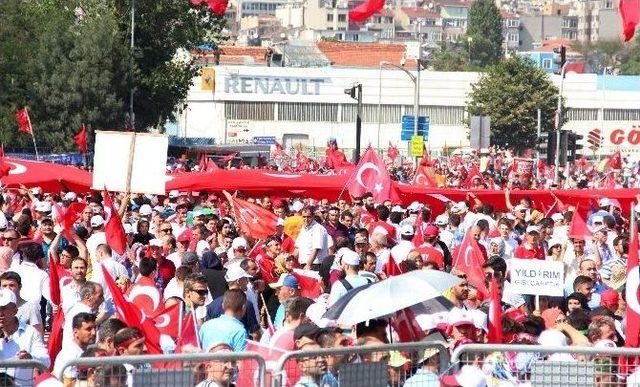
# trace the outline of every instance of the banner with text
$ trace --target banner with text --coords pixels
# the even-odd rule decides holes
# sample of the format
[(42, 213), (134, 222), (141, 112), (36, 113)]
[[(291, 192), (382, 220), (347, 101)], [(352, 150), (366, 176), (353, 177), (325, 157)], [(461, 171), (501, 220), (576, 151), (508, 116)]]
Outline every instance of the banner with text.
[(563, 296), (564, 280), (564, 267), (563, 262), (531, 259), (518, 259), (512, 258), (510, 262), (511, 281), (509, 291), (513, 293), (535, 295), (558, 296)]

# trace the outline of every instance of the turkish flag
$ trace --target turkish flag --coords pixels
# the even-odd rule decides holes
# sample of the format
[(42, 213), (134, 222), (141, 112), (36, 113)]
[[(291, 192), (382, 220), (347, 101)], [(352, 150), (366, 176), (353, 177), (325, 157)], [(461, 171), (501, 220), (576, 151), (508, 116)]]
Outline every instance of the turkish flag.
[(475, 186), (473, 182), (474, 178), (479, 178), (482, 184), (486, 183), (485, 182), (483, 177), (479, 169), (475, 165), (470, 168), (470, 169), (467, 174), (467, 177), (464, 182), (463, 185), (464, 188), (472, 188)]
[(351, 162), (348, 162), (344, 153), (337, 148), (337, 145), (332, 145), (331, 147), (326, 149), (325, 153), (326, 157), (326, 165), (327, 167), (336, 171), (352, 166)]
[(395, 161), (399, 154), (398, 148), (390, 143), (389, 141), (389, 145), (387, 149), (387, 156), (391, 161)]
[(54, 202), (53, 207), (54, 211), (57, 221), (60, 225), (64, 235), (67, 240), (71, 241), (73, 238), (71, 231), (73, 225), (78, 218), (78, 216), (83, 210), (85, 206), (84, 204), (77, 202), (71, 203), (69, 207), (65, 208), (58, 203)]
[(591, 232), (588, 227), (586, 223), (578, 211), (578, 207), (572, 214), (572, 219), (569, 226), (568, 235), (571, 238), (579, 238), (583, 239), (591, 235)]
[[(65, 285), (71, 282), (72, 278), (70, 273), (56, 261), (50, 257), (49, 260), (49, 264), (50, 296), (51, 303), (59, 307), (61, 304), (61, 288)], [(29, 287), (29, 284), (24, 285)]]
[(429, 170), (430, 167), (421, 164), (417, 168), (414, 176), (413, 183), (415, 185), (420, 185), (428, 187), (437, 187), (436, 183), (431, 176), (433, 175)]
[(181, 304), (177, 303), (165, 308), (159, 310), (153, 315), (151, 317), (155, 324), (161, 334), (166, 334), (176, 341), (179, 337), (180, 332)]
[(64, 313), (61, 309), (54, 315), (52, 323), (51, 330), (47, 344), (47, 348), (50, 359), (50, 365), (49, 370), (52, 370), (58, 353), (61, 351), (62, 345), (63, 331), (65, 319)]
[(617, 151), (611, 155), (608, 159), (608, 165), (611, 169), (615, 169), (616, 170), (621, 169), (622, 165), (621, 155), (620, 151)]
[(189, 345), (199, 348), (201, 347), (198, 334), (198, 327), (194, 316), (192, 310), (184, 316), (181, 329), (178, 340), (176, 344), (176, 348), (175, 352), (179, 354), (184, 346)]
[(263, 256), (262, 259), (256, 260), (261, 272), (262, 279), (268, 283), (274, 283), (278, 281), (278, 278), (274, 275), (275, 263), (270, 259)]
[(321, 283), (321, 279), (318, 273), (314, 271), (299, 269), (294, 269), (291, 274), (297, 279), (300, 285), (301, 295), (302, 296), (313, 300), (319, 297), (323, 292), (322, 284)]
[(33, 130), (29, 116), (27, 108), (25, 107), (17, 112), (15, 116), (18, 123), (18, 130), (22, 132), (29, 133), (27, 134), (33, 135)]
[(142, 275), (139, 280), (132, 286), (130, 288), (127, 293), (127, 297), (130, 302), (134, 304), (147, 316), (153, 316), (157, 314), (161, 306), (164, 302), (162, 294), (153, 280)]
[(632, 39), (635, 34), (636, 26), (640, 20), (640, 0), (620, 0), (619, 5), (619, 11), (622, 19), (623, 35), (624, 41), (626, 42)]
[(413, 311), (409, 307), (396, 312), (394, 316), (391, 319), (391, 323), (398, 335), (400, 342), (416, 342), (421, 340), (426, 336), (424, 332), (417, 322)]
[(117, 254), (122, 255), (126, 252), (127, 244), (126, 236), (122, 222), (106, 188), (103, 191), (103, 198), (105, 209), (109, 209), (109, 215), (105, 225), (105, 232), (107, 243)]
[[(625, 289), (625, 295), (626, 307), (625, 312), (626, 326), (625, 347), (632, 348), (638, 348), (640, 344), (640, 303), (638, 299), (638, 289), (640, 285), (640, 276), (638, 251), (639, 249), (638, 234), (633, 221), (632, 223), (627, 266), (627, 277)], [(633, 372), (635, 367), (640, 363), (638, 357), (627, 358), (622, 356), (620, 359), (621, 372), (625, 374), (629, 374)]]
[(422, 217), (422, 213), (421, 212), (417, 214), (414, 224), (414, 231), (415, 233), (412, 242), (416, 248), (421, 247), (424, 243), (424, 234)]
[(87, 154), (88, 152), (87, 137), (87, 133), (86, 126), (83, 124), (79, 133), (77, 133), (74, 137), (74, 141), (82, 154)]
[(374, 201), (381, 203), (385, 200), (399, 201), (399, 195), (393, 183), (384, 163), (374, 150), (369, 146), (361, 158), (352, 177), (347, 182), (347, 188), (351, 197), (359, 197), (368, 192), (372, 193)]
[[(272, 385), (273, 368), (280, 358), (288, 352), (282, 349), (251, 340), (247, 340), (247, 352), (254, 352), (260, 355), (265, 361), (267, 366), (266, 379), (264, 385)], [(236, 386), (246, 387), (257, 386), (257, 376), (258, 364), (253, 360), (243, 360), (238, 363), (238, 377), (236, 382)], [(285, 362), (284, 370), (286, 377), (286, 386), (291, 386), (295, 385), (302, 375), (297, 361), (292, 358)]]
[(104, 280), (111, 295), (120, 319), (130, 327), (137, 328), (144, 334), (148, 354), (161, 354), (163, 353), (160, 347), (160, 333), (153, 320), (147, 318), (135, 304), (127, 301), (107, 269), (101, 264)]
[(461, 244), (455, 248), (452, 255), (453, 259), (453, 268), (467, 275), (469, 283), (477, 288), (481, 299), (485, 299), (487, 294), (488, 293), (484, 283), (484, 273), (482, 269), (482, 265), (485, 261), (484, 255), (478, 243), (472, 236), (470, 228), (467, 232)]
[(378, 12), (383, 8), (385, 4), (385, 0), (368, 0), (349, 11), (349, 20), (355, 22), (361, 22), (367, 19), (374, 14)]
[(5, 160), (4, 155), (0, 157), (0, 178), (2, 178), (9, 175), (10, 170), (12, 169), (10, 165), (5, 162)]
[(495, 277), (492, 277), (489, 290), (490, 298), (488, 321), (488, 343), (493, 344), (502, 344), (503, 340), (502, 333), (502, 313), (500, 296), (499, 295), (497, 282)]
[(385, 263), (384, 271), (387, 275), (388, 276), (394, 276), (398, 275), (403, 274), (402, 270), (396, 262), (393, 256), (389, 256), (389, 258), (386, 264)]
[(277, 217), (275, 214), (260, 206), (232, 196), (224, 190), (223, 192), (231, 204), (237, 224), (243, 234), (249, 235), (255, 238), (263, 240), (276, 233)]

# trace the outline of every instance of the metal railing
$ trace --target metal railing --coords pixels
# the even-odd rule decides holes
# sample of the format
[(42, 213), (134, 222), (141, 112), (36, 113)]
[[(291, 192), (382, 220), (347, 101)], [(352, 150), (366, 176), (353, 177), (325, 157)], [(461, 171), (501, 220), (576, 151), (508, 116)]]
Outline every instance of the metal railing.
[(519, 384), (528, 382), (533, 386), (596, 386), (600, 387), (630, 385), (640, 385), (640, 369), (635, 373), (640, 355), (640, 348), (610, 348), (567, 346), (509, 345), (468, 344), (456, 348), (451, 357), (451, 374), (463, 378), (483, 378), (489, 386), (501, 383)]
[(409, 386), (427, 385), (418, 381), (430, 374), (432, 380), (437, 380), (437, 375), (445, 372), (449, 366), (449, 352), (443, 342), (417, 342), (380, 345), (362, 345), (349, 347), (294, 351), (281, 356), (273, 370), (266, 371), (273, 376), (273, 387), (293, 386), (302, 380), (310, 385), (351, 386)]
[(89, 357), (76, 359), (65, 364), (63, 370), (64, 379), (74, 379), (92, 385), (111, 387), (126, 385), (143, 386), (193, 386), (203, 382), (211, 382), (211, 385), (231, 385), (261, 387), (265, 385), (265, 361), (259, 354), (252, 352), (230, 353), (188, 353), (164, 355), (125, 356), (105, 357)]
[(39, 374), (47, 371), (48, 367), (44, 364), (36, 360), (30, 359), (28, 360), (6, 360), (0, 361), (0, 385), (5, 386), (11, 385), (26, 386), (33, 386), (35, 377)]

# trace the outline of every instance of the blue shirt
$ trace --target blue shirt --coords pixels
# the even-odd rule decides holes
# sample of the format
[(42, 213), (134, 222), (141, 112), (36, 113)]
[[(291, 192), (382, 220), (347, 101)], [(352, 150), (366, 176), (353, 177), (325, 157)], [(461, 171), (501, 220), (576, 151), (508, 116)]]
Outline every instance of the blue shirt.
[[(246, 306), (247, 313), (245, 313), (244, 317), (240, 320), (247, 331), (248, 332), (257, 332), (261, 329), (259, 323), (256, 319), (255, 313), (250, 312), (254, 310), (253, 305), (250, 301), (247, 301)], [(224, 311), (222, 306), (223, 300), (223, 295), (213, 300), (207, 307), (206, 320), (214, 319), (224, 314)]]
[(280, 304), (276, 312), (273, 323), (275, 329), (282, 327), (284, 322), (285, 314), (285, 308), (284, 304)]
[(248, 335), (246, 330), (241, 322), (237, 318), (225, 315), (219, 317), (208, 321), (203, 324), (199, 331), (200, 340), (204, 349), (206, 349), (212, 344), (225, 343), (229, 345), (234, 352), (246, 351)]

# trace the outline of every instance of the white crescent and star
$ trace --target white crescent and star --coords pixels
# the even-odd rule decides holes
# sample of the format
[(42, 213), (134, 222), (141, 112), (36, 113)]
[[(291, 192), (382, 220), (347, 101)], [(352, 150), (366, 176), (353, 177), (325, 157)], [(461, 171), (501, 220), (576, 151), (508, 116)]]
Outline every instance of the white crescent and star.
[(640, 284), (640, 270), (638, 266), (634, 266), (627, 274), (626, 287), (626, 298), (627, 306), (634, 310), (636, 313), (640, 315), (640, 302), (638, 299), (637, 291)]
[(160, 304), (160, 295), (158, 291), (155, 287), (147, 286), (134, 286), (131, 290), (128, 297), (131, 302), (137, 297), (143, 295), (148, 297), (152, 300), (153, 306), (152, 310), (156, 310)]
[(27, 171), (27, 167), (21, 164), (9, 161), (6, 161), (6, 163), (11, 164), (15, 167), (9, 171), (9, 174), (14, 175), (19, 174), (23, 174)]
[[(379, 167), (375, 164), (371, 162), (366, 162), (361, 166), (356, 175), (356, 181), (364, 188), (369, 188), (363, 183), (362, 179), (362, 175), (366, 170), (371, 169), (375, 171), (378, 177), (381, 173)], [(382, 183), (381, 185), (378, 181), (374, 186), (373, 190), (379, 193), (383, 190)]]

